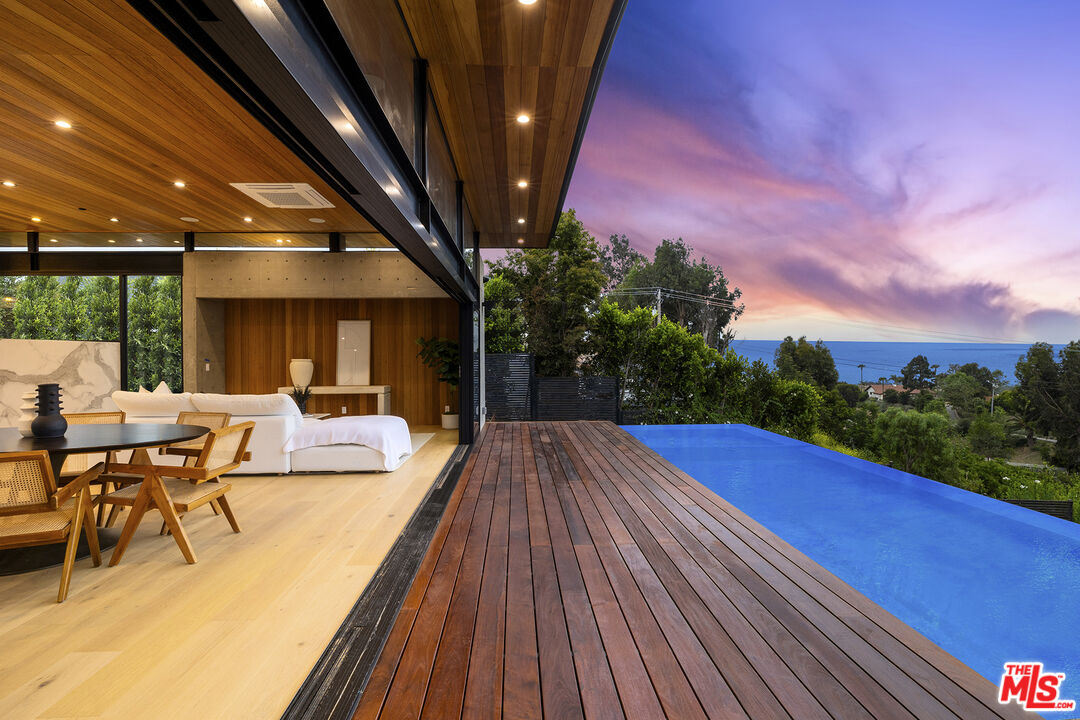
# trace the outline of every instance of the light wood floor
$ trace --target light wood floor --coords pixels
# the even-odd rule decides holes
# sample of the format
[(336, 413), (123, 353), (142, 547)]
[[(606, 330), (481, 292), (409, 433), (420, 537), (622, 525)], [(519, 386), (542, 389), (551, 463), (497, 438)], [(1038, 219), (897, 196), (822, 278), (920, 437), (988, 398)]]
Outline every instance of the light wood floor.
[(199, 561), (187, 566), (172, 538), (158, 536), (159, 514), (148, 514), (118, 567), (107, 568), (109, 550), (101, 567), (95, 569), (88, 558), (77, 562), (66, 602), (55, 604), (59, 567), (0, 579), (0, 718), (15, 720), (41, 718), (189, 718), (201, 720), (279, 717), (451, 454), (456, 444), (457, 432), (415, 427), (412, 431), (438, 433), (397, 472), (342, 475), (233, 476), (229, 498), (243, 531), (235, 536), (224, 519), (201, 507), (183, 520)]

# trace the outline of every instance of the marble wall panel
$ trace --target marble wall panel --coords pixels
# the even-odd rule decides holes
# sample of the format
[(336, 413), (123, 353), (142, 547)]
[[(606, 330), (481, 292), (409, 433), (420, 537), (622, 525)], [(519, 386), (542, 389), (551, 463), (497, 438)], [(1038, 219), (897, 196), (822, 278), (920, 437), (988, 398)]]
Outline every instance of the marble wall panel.
[(46, 340), (0, 339), (0, 426), (16, 426), (22, 393), (35, 390), (39, 383), (55, 382), (61, 385), (63, 412), (77, 412), (101, 409), (103, 400), (120, 386), (120, 343)]

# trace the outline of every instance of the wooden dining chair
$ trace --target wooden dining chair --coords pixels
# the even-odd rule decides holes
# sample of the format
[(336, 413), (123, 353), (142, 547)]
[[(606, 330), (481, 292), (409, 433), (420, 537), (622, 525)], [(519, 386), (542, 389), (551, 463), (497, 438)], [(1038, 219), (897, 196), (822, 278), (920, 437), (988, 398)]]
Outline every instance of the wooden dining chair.
[[(69, 425), (96, 424), (123, 424), (126, 419), (126, 413), (122, 411), (100, 411), (96, 412), (61, 413)], [(87, 470), (89, 466), (88, 460), (91, 454), (70, 454), (65, 461), (61, 473), (61, 480), (77, 477)], [(111, 452), (106, 455), (106, 467), (113, 458)]]
[[(185, 411), (178, 414), (176, 424), (181, 425), (194, 425), (206, 427), (210, 429), (220, 429), (228, 426), (231, 419), (231, 413), (225, 412), (213, 412)], [(176, 448), (196, 448), (201, 449), (206, 440), (206, 435), (195, 440), (170, 446)], [(221, 514), (220, 506), (216, 499), (208, 502), (215, 516)], [(195, 457), (187, 454), (184, 459), (183, 466), (190, 466), (194, 463)], [(168, 532), (167, 524), (163, 521), (159, 534), (163, 535)], [(166, 456), (168, 447), (159, 448), (159, 454)]]
[(185, 558), (190, 564), (197, 561), (181, 522), (182, 516), (194, 509), (215, 500), (234, 532), (239, 533), (240, 528), (225, 496), (232, 486), (220, 480), (223, 475), (236, 469), (248, 455), (246, 449), (256, 423), (249, 421), (222, 428), (211, 430), (201, 448), (166, 447), (166, 454), (195, 458), (191, 466), (117, 465), (117, 471), (138, 474), (145, 478), (138, 486), (132, 485), (120, 489), (102, 498), (102, 503), (131, 507), (131, 512), (120, 539), (110, 559), (110, 566), (117, 565), (131, 537), (146, 511), (155, 508), (159, 510)]
[(58, 490), (46, 450), (0, 454), (0, 548), (19, 548), (67, 541), (57, 602), (63, 602), (66, 598), (81, 532), (86, 534), (94, 566), (101, 565), (101, 557), (88, 484), (101, 473), (104, 464), (98, 463)]

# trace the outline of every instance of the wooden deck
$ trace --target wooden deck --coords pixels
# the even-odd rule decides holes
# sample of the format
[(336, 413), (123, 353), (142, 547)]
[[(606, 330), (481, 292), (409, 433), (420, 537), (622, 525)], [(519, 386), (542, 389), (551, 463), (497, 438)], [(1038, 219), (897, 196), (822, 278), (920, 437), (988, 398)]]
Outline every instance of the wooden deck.
[(772, 718), (857, 720), (861, 718), (1033, 718), (1014, 705), (998, 706), (992, 684), (674, 467), (610, 422), (489, 424), (474, 451), (361, 698), (355, 718), (474, 717), (539, 718)]

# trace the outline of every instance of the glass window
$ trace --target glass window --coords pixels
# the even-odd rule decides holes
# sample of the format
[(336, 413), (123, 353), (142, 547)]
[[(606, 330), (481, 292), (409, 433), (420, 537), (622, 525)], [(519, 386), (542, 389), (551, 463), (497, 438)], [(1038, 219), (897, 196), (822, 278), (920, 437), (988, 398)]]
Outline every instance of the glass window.
[(55, 251), (106, 251), (122, 249), (126, 251), (140, 250), (171, 251), (181, 251), (183, 247), (183, 233), (39, 233), (39, 249), (44, 252)]
[(40, 340), (69, 340), (115, 342), (119, 341), (119, 282), (116, 276), (71, 277), (37, 275), (33, 276), (0, 276), (0, 337)]
[(428, 114), (428, 192), (437, 211), (452, 235), (456, 232), (457, 214), (456, 182), (457, 178), (448, 144), (434, 108), (434, 101), (429, 97), (431, 104), (431, 110)]
[(414, 150), (415, 127), (414, 104), (414, 54), (410, 36), (394, 0), (327, 0), (326, 4), (366, 78), (402, 146), (412, 157)]
[(140, 386), (153, 390), (162, 380), (176, 393), (183, 388), (182, 359), (181, 278), (177, 276), (128, 276), (127, 281), (127, 390), (137, 391)]
[(0, 252), (7, 251), (27, 251), (27, 237), (26, 233), (4, 232), (0, 234)]
[(203, 250), (258, 250), (281, 251), (295, 250), (312, 251), (329, 251), (329, 235), (325, 233), (196, 233), (195, 238), (196, 249)]
[(347, 250), (396, 250), (392, 243), (381, 234), (377, 232), (371, 232), (369, 233), (346, 233), (344, 236), (344, 243)]

